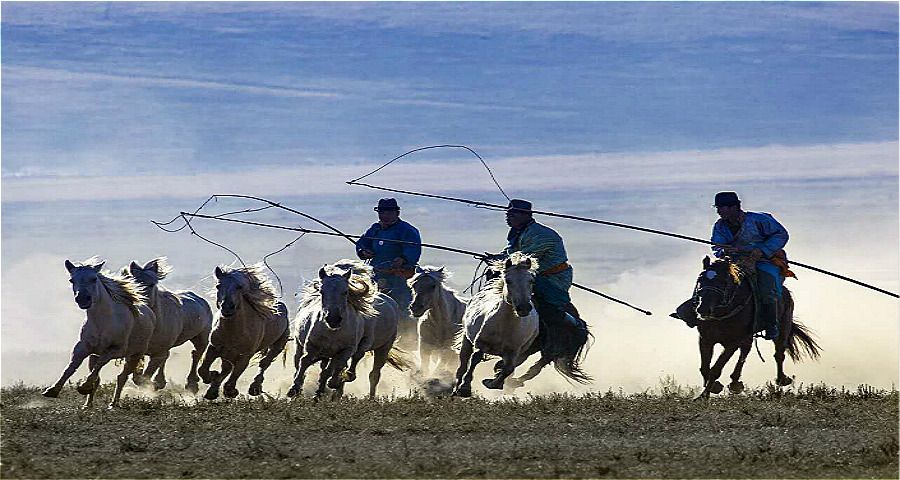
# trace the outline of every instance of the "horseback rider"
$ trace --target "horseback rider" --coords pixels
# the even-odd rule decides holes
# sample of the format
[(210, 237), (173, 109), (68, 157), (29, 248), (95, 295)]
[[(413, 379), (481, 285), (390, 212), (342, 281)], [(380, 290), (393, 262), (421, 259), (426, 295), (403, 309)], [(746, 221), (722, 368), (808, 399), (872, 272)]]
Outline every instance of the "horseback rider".
[[(401, 329), (409, 333), (415, 331), (415, 324), (410, 325), (409, 307), (412, 300), (412, 292), (406, 281), (415, 274), (415, 267), (421, 256), (421, 236), (416, 227), (400, 219), (400, 209), (395, 198), (382, 198), (374, 209), (378, 214), (379, 221), (373, 224), (356, 243), (356, 253), (359, 258), (370, 262), (374, 269), (373, 277), (380, 290), (396, 301), (401, 310)], [(395, 243), (387, 240), (398, 240), (411, 243)]]
[(514, 199), (509, 202), (506, 212), (506, 222), (510, 228), (507, 238), (507, 244), (500, 254), (488, 255), (489, 259), (502, 259), (517, 251), (534, 256), (538, 264), (533, 291), (534, 304), (539, 316), (539, 339), (543, 355), (552, 358), (574, 356), (588, 335), (586, 323), (581, 319), (570, 298), (569, 291), (573, 281), (573, 269), (567, 262), (567, 256), (562, 238), (556, 231), (535, 221), (532, 214), (532, 204), (526, 200)]
[[(758, 323), (754, 331), (765, 329), (764, 339), (773, 340), (778, 336), (777, 306), (782, 297), (782, 286), (786, 276), (795, 276), (787, 267), (787, 260), (783, 248), (787, 243), (789, 236), (785, 228), (769, 213), (746, 212), (742, 210), (740, 200), (735, 192), (720, 192), (715, 195), (714, 205), (720, 218), (713, 226), (711, 241), (722, 246), (717, 245), (712, 247), (715, 256), (720, 258), (726, 256), (754, 265), (756, 270), (755, 291)], [(683, 319), (691, 328), (697, 324), (697, 317), (693, 298), (680, 305), (672, 317)]]

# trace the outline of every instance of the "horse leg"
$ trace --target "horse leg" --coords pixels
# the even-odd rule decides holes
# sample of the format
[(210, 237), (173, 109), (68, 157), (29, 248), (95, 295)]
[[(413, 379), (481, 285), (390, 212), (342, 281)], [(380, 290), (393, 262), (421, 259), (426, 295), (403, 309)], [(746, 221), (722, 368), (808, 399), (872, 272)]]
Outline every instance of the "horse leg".
[(791, 341), (791, 337), (793, 333), (793, 301), (785, 291), (785, 307), (780, 318), (780, 329), (778, 338), (774, 341), (775, 345), (775, 357), (777, 369), (776, 385), (781, 386), (786, 386), (793, 383), (793, 379), (787, 376), (784, 372), (783, 364), (786, 350)]
[(712, 359), (713, 353), (714, 342), (706, 340), (701, 336), (699, 340), (700, 358), (701, 356), (700, 367), (700, 372), (702, 376), (704, 389), (704, 393), (699, 396), (702, 397), (709, 397), (709, 392), (705, 390), (708, 381), (710, 369), (710, 364)]
[(328, 379), (331, 375), (333, 370), (333, 362), (327, 360), (323, 360), (320, 366), (321, 369), (317, 389), (315, 393), (314, 399), (318, 400), (325, 393), (327, 385)]
[(301, 395), (306, 371), (316, 360), (315, 358), (308, 354), (300, 358), (303, 350), (298, 346), (298, 352), (295, 356), (295, 375), (292, 385), (287, 393), (288, 397), (292, 397)]
[(165, 367), (169, 354), (168, 350), (165, 357), (159, 365), (158, 370), (153, 380), (154, 389), (159, 390), (163, 389), (166, 385), (165, 371)]
[[(85, 409), (92, 407), (96, 391), (96, 384), (87, 395), (85, 402), (81, 408)], [(93, 370), (99, 357), (96, 355), (91, 355), (88, 360), (90, 370)]]
[(471, 342), (467, 337), (463, 336), (459, 356), (459, 366), (456, 373), (456, 386), (451, 396), (471, 397), (471, 385), (467, 384), (464, 384), (463, 379), (464, 375), (468, 369), (469, 363), (473, 354), (473, 346)]
[(330, 363), (330, 367), (332, 368), (332, 374), (330, 379), (328, 382), (328, 387), (334, 389), (338, 389), (342, 387), (344, 382), (343, 374), (348, 362), (348, 361), (355, 352), (351, 347), (343, 350), (333, 357)]
[(707, 381), (704, 390), (698, 398), (708, 398), (710, 393), (719, 394), (723, 389), (723, 385), (718, 380), (726, 363), (730, 360), (731, 356), (737, 351), (738, 347), (737, 345), (724, 346), (724, 350), (720, 355), (708, 373)]
[(729, 390), (732, 394), (740, 394), (744, 389), (744, 385), (740, 380), (744, 364), (751, 350), (752, 344), (752, 339), (748, 339), (746, 342), (740, 345), (740, 351), (738, 359), (732, 374), (731, 375), (731, 382), (728, 386)]
[[(213, 371), (209, 372), (210, 376), (209, 388), (204, 396), (205, 399), (210, 400), (215, 400), (219, 395), (219, 389), (222, 382), (232, 370), (233, 366), (233, 363), (221, 357), (221, 371), (217, 372)], [(210, 358), (208, 355), (204, 361), (204, 363)]]
[(518, 363), (517, 360), (517, 351), (512, 351), (506, 353), (503, 357), (503, 367), (501, 370), (496, 372), (494, 378), (484, 379), (482, 383), (486, 387), (490, 389), (503, 389), (505, 379), (513, 373)]
[(118, 404), (123, 388), (129, 377), (137, 368), (143, 355), (141, 354), (137, 354), (127, 357), (127, 358), (120, 374), (116, 378), (116, 385), (113, 397), (108, 407), (110, 410), (116, 407)]
[(78, 392), (84, 395), (87, 395), (93, 392), (99, 384), (100, 380), (99, 374), (101, 369), (110, 361), (114, 358), (121, 357), (124, 352), (124, 348), (116, 346), (115, 349), (111, 349), (99, 356), (93, 356), (88, 362), (95, 362), (91, 366), (91, 370), (88, 376), (82, 384), (77, 387)]
[(203, 357), (201, 365), (199, 367), (197, 372), (204, 383), (209, 384), (213, 381), (213, 376), (210, 370), (212, 364), (220, 355), (217, 348), (213, 345), (209, 344)]
[(205, 350), (207, 349), (210, 331), (206, 330), (190, 340), (194, 347), (191, 353), (192, 361), (186, 384), (186, 390), (195, 394), (199, 391), (199, 382), (201, 378), (198, 374), (197, 370)]
[(134, 371), (133, 380), (138, 386), (145, 386), (148, 384), (148, 380), (154, 375), (168, 357), (168, 350), (163, 354), (154, 353), (150, 355), (150, 359), (143, 371), (144, 372)]
[(74, 347), (69, 364), (55, 384), (43, 391), (42, 395), (46, 397), (57, 398), (66, 381), (72, 376), (82, 363), (90, 354), (87, 347), (84, 343), (79, 341)]
[(266, 353), (259, 363), (259, 369), (257, 374), (249, 388), (248, 393), (251, 395), (259, 395), (262, 391), (262, 384), (264, 380), (264, 373), (271, 364), (283, 351), (286, 346), (289, 337), (287, 330), (285, 333), (268, 348)]
[(523, 387), (525, 382), (534, 378), (541, 372), (543, 368), (552, 363), (552, 361), (542, 356), (521, 376), (516, 378), (509, 379), (509, 386), (513, 388)]
[(389, 352), (393, 346), (390, 342), (373, 351), (373, 367), (369, 374), (369, 397), (374, 398), (376, 394), (376, 389), (381, 377), (381, 370), (387, 361)]
[(433, 354), (433, 347), (422, 340), (421, 335), (419, 335), (418, 342), (419, 365), (417, 374), (422, 375), (426, 375), (430, 373), (431, 369), (431, 362)]
[(232, 371), (228, 379), (223, 386), (223, 395), (227, 398), (235, 398), (239, 393), (236, 387), (236, 384), (239, 378), (247, 368), (249, 364), (251, 356), (249, 355), (243, 355), (234, 362)]
[(348, 368), (346, 374), (346, 382), (352, 382), (357, 378), (356, 370), (358, 364), (365, 354), (365, 351), (361, 352), (358, 350), (352, 357)]

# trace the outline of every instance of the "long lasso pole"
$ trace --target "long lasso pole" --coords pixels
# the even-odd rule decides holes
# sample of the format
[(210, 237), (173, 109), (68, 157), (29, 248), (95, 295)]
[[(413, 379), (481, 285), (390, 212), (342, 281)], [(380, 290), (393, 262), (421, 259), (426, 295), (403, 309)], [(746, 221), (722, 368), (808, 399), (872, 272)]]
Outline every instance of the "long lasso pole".
[[(552, 212), (532, 210), (531, 213), (617, 227), (647, 232), (720, 247), (728, 247), (728, 245), (717, 243), (707, 240), (669, 232), (626, 224)], [(448, 200), (486, 208), (506, 209), (506, 206), (459, 198), (394, 189), (352, 181), (345, 182), (351, 185), (357, 185), (379, 190), (425, 197)], [(793, 260), (788, 260), (789, 265), (795, 265), (846, 281), (900, 299), (900, 295), (878, 287), (868, 284), (852, 278)]]
[[(300, 227), (290, 227), (216, 216), (205, 215), (196, 213), (180, 212), (179, 215), (185, 217), (200, 218), (223, 221), (254, 226), (299, 232), (306, 234), (316, 234), (330, 236), (340, 236), (350, 239), (354, 238), (358, 239), (363, 237), (356, 235), (351, 235), (335, 232), (313, 230)], [(374, 237), (366, 237), (376, 241), (381, 240), (399, 244), (413, 245), (463, 254), (471, 255), (477, 259), (482, 260), (486, 258), (486, 254), (439, 245), (390, 239), (385, 239)], [(652, 315), (652, 312), (636, 307), (625, 302), (597, 291), (588, 287), (573, 283), (572, 286), (594, 294), (629, 307), (647, 315)]]

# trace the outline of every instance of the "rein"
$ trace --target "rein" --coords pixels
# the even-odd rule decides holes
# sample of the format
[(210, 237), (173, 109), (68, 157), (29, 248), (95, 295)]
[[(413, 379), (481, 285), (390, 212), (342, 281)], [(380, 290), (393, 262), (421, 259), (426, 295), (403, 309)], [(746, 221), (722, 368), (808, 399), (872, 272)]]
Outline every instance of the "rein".
[[(700, 293), (704, 291), (711, 291), (715, 293), (719, 293), (725, 300), (722, 305), (718, 305), (711, 308), (727, 308), (732, 306), (740, 286), (735, 286), (729, 297), (727, 290), (714, 286), (700, 287), (698, 279), (693, 297), (695, 304), (699, 299)], [(709, 316), (702, 320), (706, 321), (720, 321), (728, 319), (736, 315), (748, 305), (753, 298), (751, 293), (743, 303), (733, 308), (727, 315), (721, 316)]]

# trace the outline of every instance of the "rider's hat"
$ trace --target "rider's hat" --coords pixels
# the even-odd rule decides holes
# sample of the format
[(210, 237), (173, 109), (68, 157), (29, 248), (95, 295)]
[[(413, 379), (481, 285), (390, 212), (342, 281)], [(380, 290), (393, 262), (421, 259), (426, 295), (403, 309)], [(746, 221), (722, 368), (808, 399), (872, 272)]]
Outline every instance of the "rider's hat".
[(532, 207), (532, 203), (525, 200), (517, 199), (511, 199), (507, 208), (507, 212), (512, 211), (521, 211), (531, 213)]
[(718, 207), (723, 206), (727, 206), (740, 205), (740, 200), (735, 192), (720, 192), (715, 195), (714, 207)]
[(378, 205), (373, 209), (376, 211), (399, 211), (400, 209), (395, 198), (383, 198), (379, 200)]

